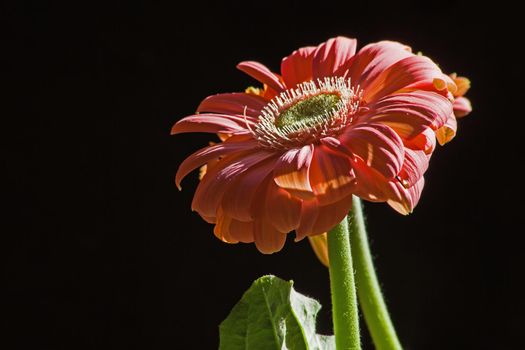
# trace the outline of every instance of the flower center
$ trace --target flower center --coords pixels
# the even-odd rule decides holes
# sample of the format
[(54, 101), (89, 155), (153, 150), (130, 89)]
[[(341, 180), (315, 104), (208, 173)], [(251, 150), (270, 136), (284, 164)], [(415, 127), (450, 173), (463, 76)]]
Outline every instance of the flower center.
[(350, 80), (338, 77), (332, 77), (320, 80), (301, 83), (295, 88), (284, 91), (269, 102), (263, 109), (256, 125), (251, 130), (255, 137), (263, 147), (275, 149), (287, 149), (301, 146), (319, 141), (323, 137), (337, 135), (349, 125), (359, 108), (361, 93), (360, 89), (352, 87)]
[(323, 114), (327, 111), (329, 111), (337, 107), (337, 103), (342, 99), (336, 94), (326, 94), (322, 93), (320, 94), (300, 101), (282, 112), (276, 121), (276, 126), (280, 128), (302, 122), (307, 123), (310, 121), (314, 121), (316, 117)]

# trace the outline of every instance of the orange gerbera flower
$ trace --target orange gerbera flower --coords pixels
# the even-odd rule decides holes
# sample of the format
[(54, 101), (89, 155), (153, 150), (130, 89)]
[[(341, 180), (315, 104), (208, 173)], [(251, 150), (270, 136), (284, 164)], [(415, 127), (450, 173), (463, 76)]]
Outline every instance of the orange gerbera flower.
[(215, 224), (214, 234), (226, 243), (253, 242), (262, 253), (278, 252), (283, 246), (288, 232), (295, 230), (297, 240), (328, 231), (342, 220), (351, 208), (352, 194), (370, 201), (386, 202), (403, 215), (411, 212), (418, 201), (424, 184), (423, 176), (435, 144), (435, 131), (442, 127), (453, 112), (450, 94), (457, 92), (456, 84), (427, 57), (414, 55), (408, 47), (396, 42), (383, 41), (365, 46), (356, 54), (356, 40), (337, 36), (315, 47), (300, 48), (282, 60), (280, 76), (257, 62), (242, 62), (237, 67), (265, 85), (262, 89), (252, 88), (243, 93), (229, 93), (210, 96), (199, 105), (196, 115), (185, 117), (174, 125), (172, 134), (188, 132), (206, 132), (220, 135), (222, 142), (204, 148), (189, 156), (180, 166), (176, 176), (177, 187), (188, 172), (207, 164), (207, 170), (195, 193), (192, 206), (206, 221)]

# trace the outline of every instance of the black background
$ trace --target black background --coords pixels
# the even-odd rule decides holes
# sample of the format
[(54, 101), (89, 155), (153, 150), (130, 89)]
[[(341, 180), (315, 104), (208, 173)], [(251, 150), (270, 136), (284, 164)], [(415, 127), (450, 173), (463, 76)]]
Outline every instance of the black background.
[[(366, 204), (368, 226), (378, 270), (396, 327), (406, 349), (525, 349), (523, 285), (522, 188), (523, 66), (520, 13), (502, 2), (469, 4), (458, 1), (383, 3), (363, 1), (270, 3), (262, 1), (204, 3), (197, 1), (154, 3), (120, 2), (98, 6), (91, 3), (17, 2), (2, 5), (4, 42), (1, 62), (6, 112), (2, 113), (2, 197), (5, 228), (1, 235), (4, 293), (0, 314), (8, 335), (0, 339), (6, 349), (212, 349), (218, 346), (218, 325), (255, 278), (270, 273), (295, 281), (296, 290), (318, 299), (324, 306), (319, 319), (319, 331), (331, 333), (328, 273), (316, 260), (306, 240), (296, 244), (290, 239), (281, 253), (268, 256), (258, 253), (253, 245), (226, 245), (213, 237), (212, 228), (189, 209), (197, 176), (189, 176), (180, 193), (172, 181), (179, 163), (194, 150), (208, 143), (209, 135), (194, 134), (169, 137), (173, 122), (192, 113), (202, 98), (218, 92), (240, 91), (255, 82), (234, 68), (239, 61), (254, 59), (277, 71), (281, 58), (300, 46), (314, 45), (339, 34), (358, 38), (360, 45), (384, 39), (398, 40), (435, 59), (446, 73), (455, 71), (470, 77), (474, 85), (469, 94), (475, 112), (460, 122), (458, 138), (434, 154), (421, 201), (413, 214), (404, 218), (384, 204)], [(372, 349), (368, 334), (363, 330), (364, 349)]]

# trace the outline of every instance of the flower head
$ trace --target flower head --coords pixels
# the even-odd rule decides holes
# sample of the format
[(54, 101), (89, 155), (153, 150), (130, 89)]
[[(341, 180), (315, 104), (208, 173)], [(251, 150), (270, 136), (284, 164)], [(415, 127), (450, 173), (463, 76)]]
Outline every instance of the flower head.
[(413, 54), (409, 47), (396, 42), (383, 41), (365, 46), (356, 54), (356, 39), (337, 37), (317, 46), (298, 49), (282, 60), (280, 75), (259, 63), (250, 61), (239, 63), (238, 68), (263, 84), (263, 88), (249, 88), (245, 92), (220, 94), (208, 97), (200, 104), (195, 115), (185, 117), (174, 125), (171, 133), (204, 132), (219, 134), (222, 142), (204, 148), (189, 156), (180, 166), (176, 176), (177, 187), (188, 173), (204, 164), (208, 168), (197, 188), (191, 207), (207, 221), (215, 225), (214, 234), (225, 242), (254, 242), (262, 253), (271, 253), (281, 249), (288, 233), (295, 230), (297, 240), (326, 232), (341, 221), (351, 208), (352, 194), (373, 202), (386, 202), (401, 214), (412, 212), (419, 199), (424, 183), (423, 175), (435, 145), (435, 131), (441, 128), (453, 113), (453, 95), (459, 90), (453, 79), (443, 73), (429, 58)]

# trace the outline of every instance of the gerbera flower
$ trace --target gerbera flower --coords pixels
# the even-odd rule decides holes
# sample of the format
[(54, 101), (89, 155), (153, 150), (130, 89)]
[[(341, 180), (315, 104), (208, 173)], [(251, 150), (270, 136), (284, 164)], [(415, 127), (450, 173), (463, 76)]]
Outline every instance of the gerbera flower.
[(214, 234), (226, 243), (253, 242), (262, 253), (278, 252), (283, 246), (288, 232), (295, 231), (297, 240), (328, 231), (342, 220), (351, 208), (352, 194), (373, 202), (386, 202), (403, 215), (411, 212), (418, 202), (424, 183), (423, 176), (435, 144), (435, 130), (441, 128), (453, 110), (449, 95), (457, 90), (456, 84), (427, 57), (414, 55), (408, 47), (396, 42), (383, 41), (365, 46), (356, 54), (357, 40), (338, 36), (315, 47), (300, 48), (282, 60), (280, 75), (257, 62), (242, 62), (237, 67), (263, 84), (262, 88), (250, 88), (246, 92), (219, 94), (208, 97), (197, 107), (197, 114), (185, 117), (174, 125), (171, 133), (204, 132), (219, 134), (222, 142), (204, 148), (189, 156), (180, 166), (176, 176), (177, 187), (187, 174), (203, 165), (207, 165), (207, 171), (196, 189), (192, 206), (206, 221), (215, 224)]
[(457, 88), (453, 94), (454, 99), (453, 108), (453, 112), (447, 119), (444, 125), (436, 131), (436, 135), (438, 142), (442, 145), (446, 144), (455, 137), (457, 130), (457, 119), (464, 117), (472, 111), (472, 107), (470, 101), (464, 96), (470, 88), (470, 80), (465, 77), (458, 77), (456, 73), (450, 75), (457, 87)]

